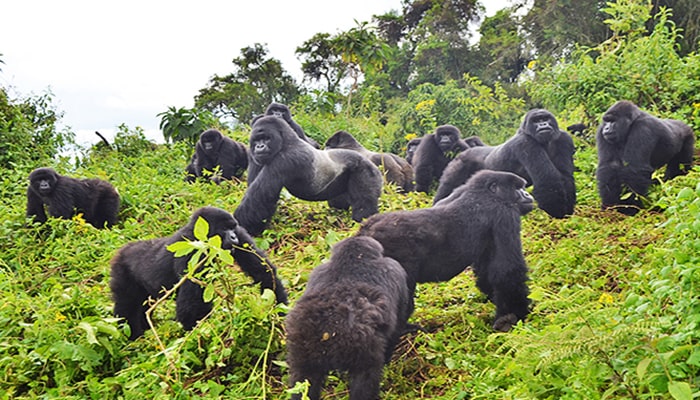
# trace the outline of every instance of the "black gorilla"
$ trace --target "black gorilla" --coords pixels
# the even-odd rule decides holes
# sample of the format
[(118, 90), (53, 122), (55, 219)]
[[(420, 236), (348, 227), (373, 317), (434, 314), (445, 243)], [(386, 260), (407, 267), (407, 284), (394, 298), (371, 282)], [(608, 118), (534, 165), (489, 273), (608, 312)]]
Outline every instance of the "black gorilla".
[(284, 104), (273, 102), (266, 108), (265, 115), (273, 115), (276, 117), (284, 119), (290, 126), (292, 128), (299, 138), (309, 143), (315, 148), (319, 149), (320, 147), (318, 143), (313, 139), (305, 134), (305, 133), (301, 126), (292, 119), (290, 109)]
[(527, 266), (522, 251), (520, 236), (520, 217), (533, 209), (533, 199), (524, 189), (526, 181), (517, 175), (506, 172), (483, 170), (478, 172), (465, 184), (459, 187), (448, 197), (440, 201), (430, 208), (407, 211), (398, 211), (374, 216), (368, 219), (360, 229), (359, 234), (373, 237), (383, 245), (385, 256), (397, 260), (408, 273), (410, 287), (414, 290), (416, 282), (432, 282), (449, 280), (471, 265), (477, 278), (477, 286), (497, 306), (493, 329), (507, 332), (516, 322), (525, 318), (529, 311)]
[(573, 174), (574, 170), (573, 157), (575, 150), (572, 138), (569, 134), (560, 130), (555, 118), (549, 111), (542, 109), (535, 109), (528, 112), (515, 135), (503, 144), (493, 147), (487, 146), (471, 148), (462, 153), (448, 165), (441, 179), (434, 202), (446, 197), (458, 186), (464, 183), (478, 170), (483, 168), (495, 170), (512, 172), (526, 179), (528, 184), (533, 186), (533, 194), (540, 208), (553, 217), (560, 218), (573, 214), (576, 201), (576, 191)]
[[(176, 258), (172, 252), (167, 250), (167, 246), (184, 239), (195, 240), (193, 232), (194, 226), (199, 216), (209, 223), (208, 238), (217, 235), (222, 239), (221, 248), (231, 251), (232, 256), (244, 272), (256, 282), (261, 284), (261, 290), (267, 288), (273, 290), (279, 303), (287, 303), (286, 291), (277, 276), (275, 267), (267, 258), (264, 252), (256, 247), (254, 240), (229, 212), (213, 207), (203, 207), (194, 212), (188, 224), (169, 237), (133, 242), (122, 247), (112, 259), (110, 286), (114, 303), (114, 315), (125, 318), (131, 329), (130, 339), (134, 340), (142, 335), (148, 326), (145, 314), (147, 309), (146, 300), (150, 297), (155, 299), (161, 295), (163, 290), (171, 288), (179, 281), (186, 270), (191, 255)], [(178, 290), (176, 297), (176, 318), (186, 330), (191, 330), (211, 309), (211, 303), (205, 303), (203, 299), (203, 288), (196, 283), (188, 280)]]
[(218, 130), (211, 129), (202, 133), (196, 145), (196, 148), (189, 165), (186, 167), (187, 177), (187, 181), (192, 182), (198, 177), (203, 177), (203, 169), (211, 172), (218, 166), (222, 176), (213, 176), (208, 178), (217, 183), (224, 179), (240, 178), (248, 166), (248, 151), (244, 145), (225, 136)]
[(350, 133), (341, 130), (332, 135), (325, 143), (325, 149), (338, 148), (352, 150), (358, 152), (380, 168), (382, 166), (387, 182), (395, 184), (404, 191), (408, 192), (413, 190), (414, 186), (413, 181), (413, 169), (407, 161), (400, 157), (394, 154), (373, 152), (367, 149), (358, 142)]
[(570, 125), (567, 127), (567, 131), (574, 135), (576, 134), (580, 134), (586, 129), (586, 125), (583, 123), (578, 123)]
[[(640, 198), (647, 195), (648, 188), (652, 183), (652, 173), (666, 164), (664, 180), (686, 173), (692, 165), (695, 137), (691, 127), (680, 121), (669, 119), (660, 119), (640, 110), (634, 103), (627, 101), (619, 101), (610, 107), (604, 114), (596, 135), (598, 154), (598, 166), (596, 174), (603, 209), (612, 208), (627, 215), (635, 215), (642, 204)], [(623, 187), (633, 193), (626, 199), (621, 199)]]
[(433, 182), (439, 180), (447, 164), (458, 154), (469, 147), (464, 141), (460, 139), (460, 133), (459, 129), (451, 125), (443, 125), (436, 128), (435, 132), (424, 136), (417, 148), (412, 162), (415, 177), (416, 191), (428, 193)]
[(272, 116), (266, 116), (257, 120), (252, 127), (250, 139), (250, 153), (253, 160), (261, 168), (255, 180), (250, 183), (240, 204), (235, 213), (237, 219), (252, 235), (258, 235), (264, 230), (266, 223), (274, 215), (281, 190), (285, 188), (294, 196), (304, 200), (313, 201), (327, 200), (331, 207), (343, 209), (352, 208), (352, 218), (357, 221), (376, 213), (378, 209), (378, 199), (382, 191), (383, 179), (377, 167), (357, 152), (343, 149), (318, 150), (298, 138), (289, 125), (282, 120)]
[(82, 213), (85, 221), (98, 228), (110, 227), (116, 223), (120, 202), (119, 194), (109, 182), (98, 179), (77, 179), (61, 175), (51, 168), (38, 168), (31, 172), (29, 176), (30, 183), (27, 190), (27, 201), (26, 216), (31, 218), (35, 221), (42, 223), (46, 221), (47, 217), (44, 206), (47, 205), (49, 215), (60, 218), (69, 219), (77, 213)]
[[(413, 298), (408, 286), (406, 273), (397, 261), (383, 256), (382, 247), (377, 241), (369, 237), (352, 237), (335, 244), (329, 262), (319, 266), (312, 271), (306, 289), (286, 318), (287, 344), (287, 360), (290, 370), (290, 384), (309, 379), (309, 399), (318, 400), (329, 370), (348, 371), (350, 399), (378, 399), (383, 365), (389, 362), (394, 348), (405, 329), (407, 320), (413, 310)], [(295, 395), (291, 399), (300, 399), (301, 395)]]
[(471, 136), (469, 137), (464, 139), (464, 141), (468, 146), (470, 148), (475, 147), (486, 146), (486, 144), (481, 140), (479, 136)]
[(413, 163), (413, 158), (416, 150), (422, 139), (423, 138), (413, 138), (407, 143), (406, 150), (406, 155), (405, 159), (408, 163), (412, 165)]

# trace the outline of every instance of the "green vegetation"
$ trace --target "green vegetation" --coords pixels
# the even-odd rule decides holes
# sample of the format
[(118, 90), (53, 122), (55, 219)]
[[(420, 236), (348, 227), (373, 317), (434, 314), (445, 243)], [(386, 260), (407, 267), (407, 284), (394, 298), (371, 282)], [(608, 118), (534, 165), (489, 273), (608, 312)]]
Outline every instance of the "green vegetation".
[[(110, 148), (100, 144), (84, 150), (76, 161), (62, 155), (74, 133), (55, 129), (61, 114), (52, 107), (50, 95), (13, 99), (0, 87), (0, 299), (0, 399), (31, 398), (94, 399), (282, 399), (287, 397), (283, 306), (275, 306), (272, 293), (262, 293), (236, 268), (217, 258), (216, 242), (179, 243), (173, 250), (206, 252), (213, 269), (204, 279), (215, 310), (190, 333), (175, 322), (173, 301), (156, 304), (152, 317), (156, 329), (129, 343), (123, 324), (113, 318), (109, 287), (109, 261), (118, 249), (127, 242), (169, 235), (185, 224), (194, 210), (206, 204), (234, 211), (246, 189), (245, 182), (185, 184), (183, 171), (192, 153), (192, 142), (203, 127), (216, 126), (232, 138), (246, 143), (247, 126), (227, 127), (209, 113), (247, 120), (275, 98), (290, 103), (296, 121), (319, 143), (340, 129), (349, 131), (370, 150), (401, 152), (406, 140), (448, 122), (495, 145), (514, 133), (526, 109), (543, 105), (554, 112), (561, 126), (584, 121), (594, 128), (603, 109), (623, 97), (662, 117), (677, 118), (700, 128), (700, 61), (689, 38), (698, 38), (692, 0), (660, 2), (680, 6), (679, 18), (644, 1), (576, 2), (555, 9), (554, 2), (535, 0), (532, 11), (520, 19), (510, 8), (483, 23), (478, 48), (465, 48), (466, 24), (480, 14), (477, 2), (409, 1), (403, 12), (377, 17), (377, 28), (364, 24), (335, 36), (319, 34), (299, 48), (307, 75), (323, 81), (325, 90), (296, 91), (279, 65), (260, 44), (244, 48), (233, 74), (215, 78), (197, 97), (197, 109), (172, 107), (159, 115), (167, 145), (148, 143), (141, 128), (121, 124)], [(699, 399), (700, 395), (700, 170), (654, 186), (648, 200), (650, 207), (632, 218), (600, 209), (595, 180), (596, 150), (587, 138), (577, 138), (575, 160), (578, 203), (573, 217), (556, 221), (537, 209), (523, 218), (522, 243), (530, 269), (533, 310), (527, 321), (508, 333), (494, 333), (489, 326), (495, 309), (476, 288), (469, 270), (446, 283), (418, 285), (413, 321), (427, 330), (404, 336), (385, 372), (381, 391), (384, 399)], [(359, 227), (346, 212), (283, 195), (271, 227), (256, 241), (268, 252), (288, 290), (291, 306), (303, 291), (310, 271), (328, 257), (331, 245), (355, 233)], [(97, 230), (77, 216), (69, 221), (52, 219), (42, 226), (28, 226), (24, 216), (27, 175), (37, 166), (51, 166), (64, 175), (107, 179), (119, 190), (122, 201), (119, 224), (110, 230)], [(420, 193), (399, 194), (388, 186), (380, 197), (380, 212), (428, 207), (433, 199)], [(325, 392), (330, 399), (346, 397), (345, 381), (331, 375)], [(353, 77), (352, 89), (343, 89), (342, 80)], [(538, 51), (524, 51), (533, 42)]]

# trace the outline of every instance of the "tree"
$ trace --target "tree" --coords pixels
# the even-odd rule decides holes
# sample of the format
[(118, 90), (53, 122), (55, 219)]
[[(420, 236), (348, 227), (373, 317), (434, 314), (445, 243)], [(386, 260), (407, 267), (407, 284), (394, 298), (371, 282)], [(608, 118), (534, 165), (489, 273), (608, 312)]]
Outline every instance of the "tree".
[(268, 104), (272, 102), (291, 103), (299, 96), (300, 90), (293, 78), (285, 72), (279, 60), (267, 57), (268, 49), (259, 43), (241, 49), (241, 56), (233, 59), (234, 72), (223, 77), (215, 75), (210, 81), (208, 86), (200, 91), (195, 98), (195, 107), (209, 110), (219, 117), (228, 117), (240, 122), (247, 122), (256, 115), (263, 112)]
[(327, 33), (318, 33), (297, 48), (295, 52), (302, 62), (302, 71), (304, 75), (314, 81), (321, 81), (325, 82), (325, 90), (330, 93), (338, 93), (340, 83), (348, 74), (350, 66), (343, 59), (337, 50), (334, 44), (334, 37)]
[(173, 105), (166, 111), (156, 115), (162, 119), (159, 126), (166, 142), (171, 142), (185, 141), (194, 146), (198, 139), (200, 134), (207, 129), (219, 125), (218, 121), (209, 110), (203, 110), (182, 108), (176, 109)]

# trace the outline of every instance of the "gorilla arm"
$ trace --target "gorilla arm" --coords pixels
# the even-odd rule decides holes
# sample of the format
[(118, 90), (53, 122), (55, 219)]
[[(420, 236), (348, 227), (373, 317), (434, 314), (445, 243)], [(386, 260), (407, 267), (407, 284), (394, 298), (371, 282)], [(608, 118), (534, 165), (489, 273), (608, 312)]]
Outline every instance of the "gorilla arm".
[(235, 260), (244, 272), (253, 279), (255, 284), (261, 283), (261, 290), (268, 289), (272, 290), (275, 294), (278, 303), (282, 303), (287, 304), (287, 294), (281, 282), (277, 276), (275, 267), (269, 260), (261, 250), (257, 248), (253, 239), (248, 233), (241, 229), (237, 229), (237, 234), (239, 241), (239, 245), (234, 247), (233, 252), (233, 256)]
[(267, 223), (275, 212), (284, 181), (280, 176), (276, 176), (275, 170), (270, 168), (263, 168), (258, 174), (255, 180), (249, 185), (241, 202), (233, 214), (240, 224), (252, 235), (259, 235), (264, 230)]

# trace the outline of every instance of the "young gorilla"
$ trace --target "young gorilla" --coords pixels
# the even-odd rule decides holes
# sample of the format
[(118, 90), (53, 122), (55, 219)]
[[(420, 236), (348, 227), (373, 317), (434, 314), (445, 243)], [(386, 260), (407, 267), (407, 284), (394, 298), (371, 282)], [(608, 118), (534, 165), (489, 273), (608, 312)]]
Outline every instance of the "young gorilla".
[(549, 111), (542, 109), (535, 109), (528, 112), (516, 134), (503, 144), (494, 147), (488, 146), (470, 148), (462, 153), (446, 167), (433, 202), (437, 202), (446, 197), (458, 186), (464, 183), (478, 170), (487, 169), (512, 172), (526, 179), (528, 185), (533, 185), (533, 194), (540, 208), (553, 217), (560, 218), (573, 214), (576, 201), (576, 191), (573, 174), (574, 170), (573, 157), (575, 150), (571, 136), (560, 130), (555, 118)]
[[(169, 237), (133, 242), (123, 246), (111, 260), (111, 273), (110, 286), (114, 303), (114, 315), (125, 318), (131, 329), (130, 339), (134, 340), (142, 335), (148, 326), (145, 314), (148, 307), (145, 303), (148, 298), (158, 298), (164, 289), (170, 289), (179, 281), (185, 272), (191, 255), (176, 258), (172, 252), (166, 249), (169, 245), (182, 240), (195, 240), (193, 229), (199, 216), (209, 223), (208, 238), (217, 235), (222, 239), (222, 248), (231, 251), (232, 256), (244, 272), (261, 285), (261, 290), (267, 288), (273, 290), (279, 303), (287, 303), (287, 294), (276, 274), (276, 268), (267, 258), (264, 252), (257, 248), (253, 239), (228, 211), (212, 207), (203, 207), (194, 212), (188, 224)], [(188, 280), (178, 290), (176, 297), (176, 318), (186, 330), (190, 330), (211, 311), (212, 305), (203, 301), (203, 288), (196, 283)]]
[(450, 125), (443, 125), (436, 128), (435, 132), (424, 136), (421, 140), (415, 152), (412, 163), (414, 170), (415, 177), (416, 191), (427, 193), (434, 181), (439, 180), (446, 166), (455, 156), (470, 147), (460, 138), (461, 133), (457, 127)]
[(518, 321), (524, 319), (529, 311), (527, 266), (522, 251), (520, 233), (520, 217), (533, 209), (533, 199), (524, 189), (526, 181), (513, 173), (485, 170), (477, 172), (466, 184), (459, 187), (448, 197), (440, 201), (430, 208), (407, 211), (399, 211), (373, 216), (364, 223), (358, 234), (372, 237), (383, 245), (385, 256), (397, 260), (408, 273), (411, 289), (415, 290), (415, 283), (445, 281), (449, 280), (471, 265), (477, 278), (477, 286), (497, 306), (493, 329), (506, 332)]
[(341, 130), (337, 132), (328, 139), (325, 144), (325, 149), (338, 148), (352, 150), (358, 152), (379, 167), (383, 168), (386, 180), (388, 182), (396, 185), (405, 192), (409, 192), (413, 190), (414, 186), (413, 181), (413, 169), (407, 161), (400, 157), (394, 154), (373, 152), (367, 149), (358, 142), (350, 133)]
[(252, 235), (258, 235), (263, 231), (270, 218), (274, 215), (281, 190), (285, 188), (294, 196), (307, 201), (328, 201), (329, 206), (342, 209), (352, 208), (352, 217), (356, 222), (378, 212), (378, 199), (382, 191), (383, 179), (377, 167), (357, 152), (343, 149), (318, 150), (298, 138), (289, 125), (282, 120), (273, 116), (266, 116), (259, 119), (253, 124), (250, 139), (250, 152), (253, 159), (261, 168), (255, 180), (250, 183), (240, 204), (234, 213), (237, 219)]
[(30, 173), (29, 178), (30, 183), (27, 190), (27, 199), (26, 216), (32, 218), (35, 222), (43, 223), (48, 219), (44, 207), (48, 206), (48, 213), (53, 217), (69, 219), (77, 213), (82, 213), (84, 220), (97, 228), (112, 227), (117, 221), (117, 216), (120, 204), (120, 198), (118, 192), (109, 182), (98, 179), (85, 179), (81, 180), (61, 175), (51, 168), (38, 168)]
[[(290, 385), (308, 379), (310, 384), (309, 399), (318, 400), (327, 375), (330, 370), (348, 371), (349, 376), (350, 400), (378, 399), (383, 366), (390, 361), (393, 350), (406, 326), (406, 322), (413, 310), (413, 298), (408, 286), (406, 273), (399, 263), (392, 259), (384, 257), (382, 246), (375, 240), (369, 237), (356, 236), (344, 240), (334, 245), (330, 261), (314, 269), (311, 274), (306, 289), (286, 318), (287, 344), (287, 360), (290, 370)], [(291, 399), (300, 399), (301, 395), (294, 395)]]
[(244, 145), (225, 136), (218, 130), (211, 129), (206, 131), (201, 134), (196, 146), (195, 152), (192, 157), (190, 164), (186, 168), (187, 176), (186, 181), (193, 182), (198, 177), (203, 177), (203, 169), (212, 172), (218, 166), (222, 176), (212, 176), (208, 179), (218, 184), (223, 179), (241, 178), (248, 165), (248, 151)]
[[(640, 110), (634, 103), (627, 101), (619, 101), (609, 108), (604, 115), (596, 134), (598, 154), (598, 165), (596, 176), (603, 209), (612, 208), (626, 215), (635, 215), (642, 205), (640, 198), (647, 195), (648, 189), (652, 182), (652, 173), (666, 164), (664, 180), (687, 173), (691, 166), (693, 157), (695, 137), (691, 127), (681, 121), (669, 119), (660, 119)], [(633, 192), (628, 199), (621, 199), (623, 187)]]

